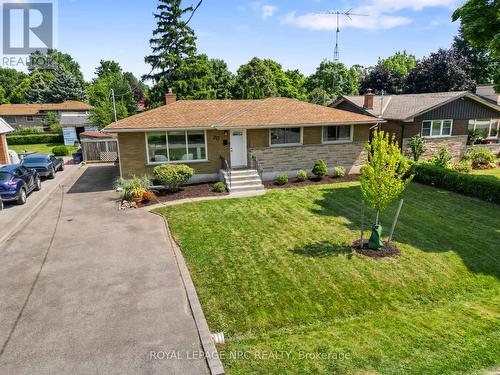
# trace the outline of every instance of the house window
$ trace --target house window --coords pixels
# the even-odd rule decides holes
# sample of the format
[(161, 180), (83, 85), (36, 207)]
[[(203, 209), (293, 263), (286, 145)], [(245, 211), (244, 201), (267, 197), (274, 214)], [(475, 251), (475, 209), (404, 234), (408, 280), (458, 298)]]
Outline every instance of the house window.
[(6, 122), (10, 124), (16, 124), (17, 122), (17, 120), (15, 116), (5, 116), (3, 117)]
[(34, 122), (34, 117), (32, 116), (26, 116), (26, 121), (29, 122)]
[(352, 141), (352, 129), (353, 129), (352, 125), (341, 125), (339, 126), (329, 126), (323, 127), (323, 143), (346, 142)]
[(452, 132), (453, 120), (426, 120), (428, 121), (423, 121), (422, 126), (422, 137), (438, 137), (451, 136)]
[(150, 163), (178, 162), (193, 161), (203, 161), (207, 160), (206, 145), (206, 136), (205, 131), (179, 131), (157, 132), (151, 132), (147, 133), (147, 143), (148, 159)]
[(302, 144), (302, 128), (277, 128), (270, 130), (270, 142), (271, 146), (288, 145), (298, 145)]
[(469, 130), (474, 130), (472, 131), (478, 130), (482, 131), (482, 137), (487, 139), (498, 138), (500, 119), (476, 119), (474, 120), (469, 120)]

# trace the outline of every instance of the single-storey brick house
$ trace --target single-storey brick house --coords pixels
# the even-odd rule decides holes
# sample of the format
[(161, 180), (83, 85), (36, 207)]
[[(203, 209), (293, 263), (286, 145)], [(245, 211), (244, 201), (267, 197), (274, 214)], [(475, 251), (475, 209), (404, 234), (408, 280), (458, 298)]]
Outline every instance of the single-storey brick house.
[(369, 141), (370, 128), (375, 127), (380, 120), (371, 116), (321, 106), (287, 98), (271, 98), (259, 100), (175, 100), (175, 94), (166, 94), (166, 105), (119, 121), (106, 127), (104, 131), (118, 134), (121, 175), (126, 178), (136, 175), (152, 174), (152, 169), (159, 164), (170, 163), (184, 163), (196, 170), (196, 181), (218, 181), (222, 169), (229, 167), (234, 170), (257, 169), (264, 180), (273, 178), (279, 173), (295, 174), (298, 169), (310, 170), (318, 159), (324, 159), (329, 167), (344, 166), (349, 173), (358, 172), (366, 159), (364, 144)]
[(404, 152), (409, 155), (408, 140), (415, 135), (420, 135), (426, 139), (428, 151), (423, 157), (427, 157), (446, 145), (453, 156), (460, 159), (468, 147), (468, 131), (479, 129), (483, 132), (484, 139), (481, 147), (488, 147), (495, 153), (500, 152), (499, 132), (500, 106), (490, 100), (468, 92), (451, 92), (378, 96), (369, 93), (363, 96), (342, 96), (332, 103), (332, 107), (357, 113), (376, 116), (387, 121), (381, 125), (381, 129), (394, 133)]

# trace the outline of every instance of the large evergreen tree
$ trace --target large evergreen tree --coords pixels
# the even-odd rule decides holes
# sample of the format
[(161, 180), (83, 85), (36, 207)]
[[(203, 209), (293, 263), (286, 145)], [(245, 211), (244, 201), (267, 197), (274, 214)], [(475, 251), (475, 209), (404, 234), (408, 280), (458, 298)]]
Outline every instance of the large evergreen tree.
[(215, 79), (211, 69), (210, 63), (206, 55), (200, 55), (188, 58), (182, 62), (178, 68), (172, 74), (173, 85), (172, 86), (179, 99), (216, 99)]
[(159, 0), (158, 12), (153, 15), (157, 21), (157, 27), (153, 32), (153, 38), (150, 39), (150, 45), (152, 49), (152, 53), (145, 57), (145, 62), (151, 66), (151, 72), (143, 76), (143, 79), (152, 81), (155, 86), (151, 94), (151, 106), (160, 104), (163, 100), (163, 96), (168, 87), (173, 86), (173, 73), (181, 66), (185, 59), (190, 58), (196, 55), (196, 38), (193, 30), (189, 27), (184, 19), (187, 13), (194, 12), (192, 7), (183, 8), (180, 0)]
[(68, 71), (63, 70), (57, 73), (56, 78), (49, 83), (48, 88), (45, 92), (44, 102), (60, 103), (68, 100), (85, 101), (87, 100), (87, 95), (85, 89), (80, 80)]

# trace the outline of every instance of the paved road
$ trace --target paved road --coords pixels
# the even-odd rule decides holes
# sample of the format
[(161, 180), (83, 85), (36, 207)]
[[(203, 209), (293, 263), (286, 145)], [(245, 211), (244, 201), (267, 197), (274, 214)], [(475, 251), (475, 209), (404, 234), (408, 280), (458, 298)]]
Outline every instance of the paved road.
[(6, 243), (0, 245), (0, 374), (206, 374), (208, 370), (204, 360), (150, 360), (151, 351), (185, 351), (202, 351), (199, 339), (172, 250), (165, 239), (165, 229), (161, 218), (141, 210), (117, 211), (114, 192), (109, 190), (116, 171), (114, 167), (95, 166), (84, 169), (76, 175), (76, 183), (56, 192), (43, 209), (26, 227)]

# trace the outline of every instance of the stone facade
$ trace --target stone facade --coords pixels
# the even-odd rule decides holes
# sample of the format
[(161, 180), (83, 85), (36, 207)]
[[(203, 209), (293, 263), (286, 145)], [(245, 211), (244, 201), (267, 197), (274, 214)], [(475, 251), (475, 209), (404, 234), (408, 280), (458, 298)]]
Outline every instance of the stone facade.
[(316, 161), (320, 159), (324, 160), (330, 170), (338, 166), (344, 167), (348, 173), (358, 173), (362, 165), (366, 162), (367, 156), (364, 146), (367, 141), (355, 141), (351, 143), (335, 144), (324, 144), (308, 145), (285, 147), (263, 147), (250, 149), (249, 154), (257, 158), (262, 169), (265, 174), (270, 174), (281, 172), (291, 172), (303, 169), (310, 173)]
[[(467, 147), (466, 148), (467, 136), (465, 135), (460, 135), (458, 136), (439, 137), (433, 138), (425, 138), (426, 142), (427, 151), (422, 155), (421, 160), (425, 160), (432, 156), (432, 154), (438, 152), (443, 146), (447, 147), (449, 152), (452, 156), (455, 161), (461, 159), (465, 152)], [(411, 158), (412, 154), (410, 149), (408, 145), (410, 138), (404, 138), (402, 150), (405, 155)]]
[(496, 143), (494, 144), (480, 144), (472, 146), (467, 146), (467, 149), (474, 148), (485, 148), (490, 150), (496, 157), (500, 157), (500, 143)]
[(0, 165), (7, 164), (9, 164), (8, 145), (7, 147), (6, 137), (5, 134), (0, 134)]

